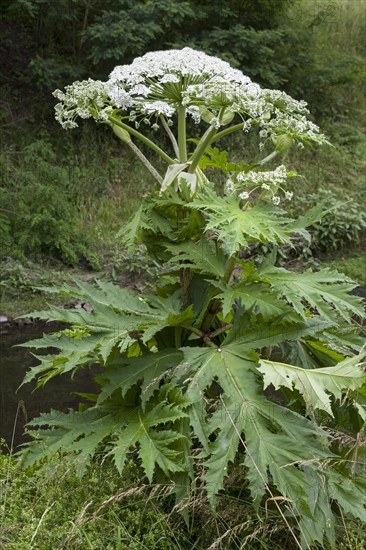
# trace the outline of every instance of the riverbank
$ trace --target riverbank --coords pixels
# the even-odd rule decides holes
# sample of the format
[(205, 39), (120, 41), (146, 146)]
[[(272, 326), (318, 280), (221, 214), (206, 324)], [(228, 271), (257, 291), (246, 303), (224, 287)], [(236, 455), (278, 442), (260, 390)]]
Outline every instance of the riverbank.
[[(135, 260), (135, 264), (128, 265), (122, 268), (119, 262), (113, 263), (111, 256), (106, 256), (103, 270), (96, 271), (88, 269), (67, 267), (60, 262), (41, 259), (36, 260), (17, 260), (8, 258), (0, 263), (0, 330), (11, 327), (17, 329), (33, 323), (31, 312), (40, 311), (48, 308), (48, 303), (64, 306), (69, 304), (66, 298), (49, 292), (45, 289), (72, 283), (75, 279), (90, 283), (98, 279), (116, 282), (122, 286), (139, 289), (142, 285), (143, 273), (143, 258)], [(147, 265), (144, 275), (145, 280), (149, 280), (153, 274)], [(18, 316), (23, 316), (29, 313), (30, 317), (18, 320)]]

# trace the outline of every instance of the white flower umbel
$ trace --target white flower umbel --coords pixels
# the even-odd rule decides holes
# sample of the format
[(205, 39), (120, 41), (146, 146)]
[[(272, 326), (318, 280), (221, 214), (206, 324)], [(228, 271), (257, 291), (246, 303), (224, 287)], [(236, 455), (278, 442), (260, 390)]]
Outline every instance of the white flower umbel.
[(249, 184), (249, 186), (260, 186), (264, 189), (269, 189), (273, 186), (274, 187), (278, 187), (282, 185), (286, 182), (288, 174), (285, 165), (280, 165), (273, 171), (267, 171), (257, 172), (253, 171), (245, 172), (239, 172), (236, 178), (238, 183), (245, 184)]
[(76, 128), (78, 125), (75, 120), (79, 117), (83, 119), (92, 118), (98, 121), (108, 121), (108, 112), (110, 111), (109, 100), (110, 86), (103, 82), (89, 79), (81, 82), (77, 81), (71, 85), (66, 87), (64, 93), (60, 90), (56, 90), (52, 93), (60, 102), (55, 106), (56, 120), (66, 129)]
[[(131, 146), (132, 138), (142, 142), (161, 157), (168, 166), (188, 163), (187, 174), (196, 174), (200, 160), (212, 143), (235, 131), (249, 132), (254, 126), (258, 126), (261, 143), (272, 142), (276, 150), (257, 164), (263, 165), (276, 155), (286, 152), (293, 143), (327, 142), (316, 125), (307, 118), (308, 112), (305, 102), (295, 100), (281, 91), (263, 89), (240, 71), (219, 58), (188, 48), (151, 52), (137, 58), (130, 64), (115, 67), (106, 83), (90, 79), (67, 86), (64, 91), (56, 90), (53, 95), (60, 101), (55, 107), (56, 118), (64, 128), (77, 128), (77, 118), (94, 118), (97, 122), (109, 124), (118, 136), (127, 136), (122, 140)], [(271, 173), (260, 172), (240, 173), (234, 182), (239, 191), (245, 192), (242, 187), (262, 187), (264, 194), (275, 196), (286, 179), (285, 167), (279, 167)], [(147, 123), (156, 131), (161, 124), (168, 135), (174, 151), (174, 156), (169, 155), (143, 133), (143, 128)], [(199, 139), (193, 152), (186, 134), (187, 129), (186, 122), (188, 116), (197, 124), (203, 122), (209, 126)], [(174, 124), (177, 131), (170, 130)], [(264, 184), (271, 187), (265, 191)], [(124, 132), (117, 132), (117, 127)], [(143, 156), (140, 150), (139, 157)]]
[[(240, 71), (219, 58), (186, 47), (181, 50), (171, 50), (150, 52), (136, 59), (129, 65), (117, 66), (112, 72), (108, 82), (111, 86), (111, 97), (123, 111), (129, 111), (132, 102), (134, 110), (146, 115), (143, 104), (147, 100), (152, 105), (160, 106), (160, 102), (168, 103), (171, 108), (165, 116), (171, 117), (176, 113), (179, 105), (183, 105), (196, 123), (205, 120), (217, 128), (230, 122), (236, 114), (241, 117), (244, 131), (248, 131), (253, 124), (261, 126), (261, 138), (281, 135), (285, 132), (296, 140), (309, 140), (322, 141), (323, 137), (319, 133), (319, 128), (305, 117), (308, 113), (305, 102), (295, 100), (281, 91), (263, 89)], [(212, 119), (201, 116), (203, 109), (209, 109)], [(159, 109), (149, 115), (162, 114)], [(125, 100), (128, 94), (130, 101)]]
[(114, 110), (113, 117), (118, 113), (138, 127), (142, 121), (149, 123), (152, 116), (154, 124), (160, 123), (162, 115), (169, 121), (177, 114), (190, 115), (197, 124), (202, 120), (217, 129), (231, 123), (235, 116), (240, 120), (238, 129), (249, 131), (254, 124), (260, 126), (260, 137), (267, 139), (285, 136), (300, 143), (304, 141), (325, 141), (317, 126), (306, 118), (308, 114), (305, 102), (295, 100), (281, 91), (263, 89), (240, 71), (221, 59), (187, 47), (180, 50), (170, 50), (151, 52), (137, 58), (130, 64), (115, 67), (106, 83), (89, 79), (66, 87), (65, 93), (57, 89), (54, 95), (61, 101), (56, 107), (56, 118), (66, 128), (73, 128), (77, 126), (76, 119), (92, 117), (99, 121), (108, 121), (108, 107)]
[(242, 187), (244, 186), (251, 189), (251, 192), (243, 191), (237, 195), (240, 198), (245, 199), (249, 198), (251, 193), (258, 189), (262, 190), (263, 194), (263, 197), (271, 197), (274, 204), (279, 205), (281, 201), (281, 198), (278, 194), (279, 190), (283, 192), (286, 199), (291, 200), (293, 196), (293, 192), (285, 191), (282, 186), (286, 183), (289, 176), (298, 175), (293, 172), (287, 172), (285, 165), (281, 165), (272, 171), (264, 171), (258, 172), (254, 171), (244, 172), (239, 172), (236, 177), (236, 181), (237, 187)]

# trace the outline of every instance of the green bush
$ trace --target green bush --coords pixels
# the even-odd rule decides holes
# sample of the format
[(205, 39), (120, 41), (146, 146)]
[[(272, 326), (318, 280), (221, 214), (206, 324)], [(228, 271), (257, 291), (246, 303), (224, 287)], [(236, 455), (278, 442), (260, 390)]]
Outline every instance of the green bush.
[(3, 176), (0, 191), (2, 207), (0, 230), (3, 236), (0, 259), (8, 255), (20, 257), (31, 254), (41, 254), (54, 257), (69, 265), (77, 265), (83, 257), (92, 266), (97, 265), (97, 258), (88, 252), (88, 244), (85, 238), (79, 234), (79, 224), (78, 213), (69, 170), (59, 165), (52, 146), (46, 140), (38, 140), (25, 147), (20, 153), (14, 150), (9, 150), (0, 157), (0, 168)]
[(311, 207), (323, 201), (325, 212), (321, 220), (313, 224), (312, 229), (312, 240), (308, 250), (312, 254), (330, 254), (346, 248), (357, 248), (361, 243), (366, 231), (366, 213), (361, 206), (349, 199), (337, 197), (332, 191), (324, 189), (320, 189), (317, 193), (310, 194), (305, 197), (301, 197), (297, 202), (297, 208), (301, 209)]

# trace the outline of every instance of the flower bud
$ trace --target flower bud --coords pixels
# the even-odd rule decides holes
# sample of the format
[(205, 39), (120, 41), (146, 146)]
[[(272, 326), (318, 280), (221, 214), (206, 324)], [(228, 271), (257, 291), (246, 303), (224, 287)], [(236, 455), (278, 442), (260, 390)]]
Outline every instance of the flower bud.
[(120, 127), (116, 125), (112, 125), (113, 132), (117, 135), (118, 138), (125, 143), (129, 143), (131, 140), (130, 134), (127, 131)]

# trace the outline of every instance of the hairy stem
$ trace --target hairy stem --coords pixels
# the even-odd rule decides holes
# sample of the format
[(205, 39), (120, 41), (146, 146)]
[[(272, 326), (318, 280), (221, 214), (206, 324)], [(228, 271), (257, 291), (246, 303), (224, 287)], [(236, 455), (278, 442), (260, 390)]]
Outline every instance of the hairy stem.
[(144, 165), (147, 169), (160, 184), (164, 181), (162, 177), (153, 166), (138, 147), (131, 140), (126, 143)]
[(183, 105), (179, 105), (178, 110), (178, 138), (179, 160), (182, 164), (187, 161), (187, 154), (186, 131), (186, 109)]
[(180, 155), (179, 153), (179, 149), (178, 144), (175, 137), (168, 124), (164, 116), (162, 114), (160, 117), (162, 124), (167, 134), (171, 141), (174, 151), (176, 156), (178, 160)]

